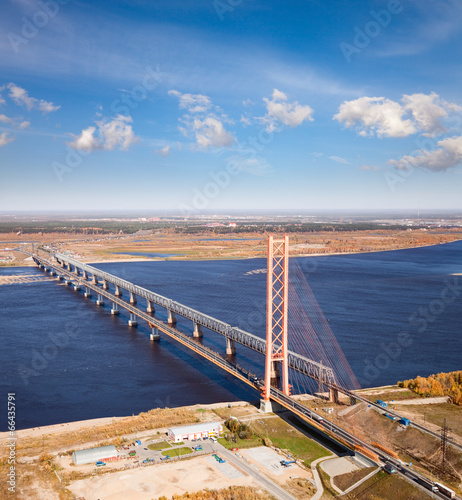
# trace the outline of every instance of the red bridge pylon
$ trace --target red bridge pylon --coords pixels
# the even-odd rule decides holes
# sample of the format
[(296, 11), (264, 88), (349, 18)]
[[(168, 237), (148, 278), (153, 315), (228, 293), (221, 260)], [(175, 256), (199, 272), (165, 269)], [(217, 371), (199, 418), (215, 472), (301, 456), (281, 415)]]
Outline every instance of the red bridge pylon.
[[(282, 390), (286, 395), (290, 395), (290, 389), (288, 377), (288, 343), (287, 339), (288, 329), (288, 275), (289, 253), (289, 239), (287, 235), (281, 240), (275, 240), (269, 235), (268, 242), (267, 294), (267, 336), (266, 340), (267, 346), (266, 354), (265, 385), (263, 397), (265, 401), (269, 401), (271, 386), (278, 387), (282, 378)], [(282, 374), (280, 368), (282, 366)]]

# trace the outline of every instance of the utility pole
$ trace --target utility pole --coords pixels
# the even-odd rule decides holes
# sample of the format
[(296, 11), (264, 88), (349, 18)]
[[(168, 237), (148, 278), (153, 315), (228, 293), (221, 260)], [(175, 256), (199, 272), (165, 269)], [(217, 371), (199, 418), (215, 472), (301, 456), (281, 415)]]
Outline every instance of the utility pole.
[(442, 463), (442, 471), (444, 475), (446, 473), (447, 457), (447, 450), (449, 433), (451, 429), (448, 428), (446, 418), (444, 418), (444, 424), (441, 430), (441, 441)]

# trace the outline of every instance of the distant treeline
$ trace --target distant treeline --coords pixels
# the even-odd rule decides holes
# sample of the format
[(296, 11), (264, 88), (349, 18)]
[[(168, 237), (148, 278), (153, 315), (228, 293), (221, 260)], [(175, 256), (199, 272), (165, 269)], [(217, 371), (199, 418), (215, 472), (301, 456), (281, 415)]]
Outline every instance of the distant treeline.
[(21, 232), (25, 234), (52, 233), (85, 234), (91, 235), (122, 234), (132, 234), (142, 230), (157, 230), (165, 228), (169, 228), (180, 234), (200, 234), (204, 233), (223, 234), (263, 233), (272, 232), (304, 233), (311, 232), (333, 232), (378, 230), (407, 230), (408, 226), (398, 225), (387, 225), (363, 222), (351, 223), (305, 223), (301, 224), (287, 223), (269, 223), (265, 222), (240, 225), (236, 227), (222, 226), (211, 227), (189, 222), (177, 221), (168, 222), (106, 221), (60, 221), (4, 222), (0, 223), (0, 233), (14, 233)]
[(462, 406), (462, 371), (455, 371), (457, 372), (444, 373), (440, 373), (436, 375), (431, 375), (426, 378), (418, 376), (417, 378), (398, 382), (398, 386), (405, 388), (408, 388), (420, 395), (427, 397), (449, 396), (454, 404)]
[(19, 223), (7, 222), (0, 223), (0, 233), (14, 233), (21, 232), (25, 234), (52, 233), (84, 234), (93, 235), (99, 235), (123, 233), (124, 234), (132, 234), (142, 230), (156, 230), (167, 227), (171, 227), (171, 224), (154, 222), (153, 223), (131, 222), (107, 221), (53, 221), (45, 222), (41, 221), (39, 222), (23, 222)]
[(314, 223), (294, 224), (290, 223), (284, 224), (272, 224), (264, 223), (239, 226), (232, 228), (225, 226), (208, 227), (204, 226), (192, 225), (180, 227), (175, 227), (175, 232), (187, 234), (196, 234), (212, 232), (216, 234), (227, 234), (234, 233), (238, 234), (247, 233), (259, 233), (263, 234), (269, 232), (307, 233), (308, 232), (336, 232), (334, 231), (344, 232), (377, 230), (406, 230), (409, 226), (399, 225), (385, 225), (381, 224), (358, 222), (360, 223)]

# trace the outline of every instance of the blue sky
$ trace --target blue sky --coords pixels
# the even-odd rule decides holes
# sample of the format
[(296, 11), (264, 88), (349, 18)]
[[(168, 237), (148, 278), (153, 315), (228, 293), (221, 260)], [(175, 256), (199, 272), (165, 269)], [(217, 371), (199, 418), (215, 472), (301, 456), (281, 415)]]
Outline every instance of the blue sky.
[(456, 1), (399, 1), (353, 2), (224, 0), (156, 1), (5, 0), (0, 8), (0, 171), (2, 186), (0, 210), (144, 209), (153, 211), (174, 210), (183, 213), (229, 209), (336, 209), (461, 209), (462, 151), (461, 40), (462, 6)]

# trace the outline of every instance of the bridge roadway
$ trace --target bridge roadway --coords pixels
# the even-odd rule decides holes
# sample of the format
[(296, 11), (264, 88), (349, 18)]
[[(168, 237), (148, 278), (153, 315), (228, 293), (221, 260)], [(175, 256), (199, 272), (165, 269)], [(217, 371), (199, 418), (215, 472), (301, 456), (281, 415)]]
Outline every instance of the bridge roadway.
[[(135, 295), (162, 307), (172, 312), (190, 320), (194, 323), (217, 333), (229, 339), (264, 355), (266, 354), (266, 340), (203, 313), (120, 278), (62, 254), (56, 253), (53, 257), (59, 262), (65, 262), (85, 272), (126, 290)], [(317, 381), (322, 381), (328, 386), (336, 381), (332, 369), (292, 351), (288, 351), (288, 361), (289, 367)], [(32, 254), (28, 254), (42, 260), (47, 260)], [(50, 261), (46, 261), (48, 266), (52, 265)], [(74, 280), (76, 275), (72, 274)]]
[[(198, 341), (142, 311), (135, 306), (130, 304), (95, 284), (91, 283), (71, 271), (63, 269), (43, 258), (33, 256), (49, 268), (53, 268), (58, 275), (65, 275), (71, 280), (75, 281), (101, 295), (148, 322), (150, 326), (158, 329), (167, 335), (213, 363), (261, 393), (264, 387), (264, 381), (243, 368), (229, 362), (223, 358), (216, 352), (201, 344)], [(360, 446), (378, 456), (382, 463), (388, 462), (393, 464), (399, 473), (408, 480), (413, 481), (421, 485), (428, 485), (428, 478), (410, 469), (400, 461), (373, 446), (347, 431), (338, 425), (315, 412), (276, 388), (271, 388), (271, 399), (320, 431), (338, 440), (343, 444), (347, 443), (350, 447)], [(371, 404), (375, 404), (351, 392), (351, 396)], [(447, 498), (439, 492), (433, 493), (440, 498)], [(342, 388), (342, 392), (350, 392), (346, 391)]]

